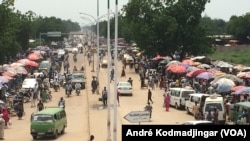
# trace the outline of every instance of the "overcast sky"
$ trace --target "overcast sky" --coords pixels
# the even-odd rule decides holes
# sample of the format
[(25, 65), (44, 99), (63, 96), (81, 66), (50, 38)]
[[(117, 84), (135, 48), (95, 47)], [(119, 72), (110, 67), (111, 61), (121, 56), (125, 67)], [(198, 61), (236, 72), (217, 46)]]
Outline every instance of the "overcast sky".
[[(70, 19), (71, 21), (86, 24), (91, 22), (85, 19), (85, 20), (81, 18), (80, 12), (89, 14), (96, 18), (97, 16), (97, 0), (15, 0), (15, 7), (23, 13), (24, 13), (30, 10), (34, 12), (38, 15), (45, 17), (49, 17), (54, 16), (61, 19), (66, 20)], [(211, 2), (206, 5), (206, 9), (203, 14), (208, 16), (212, 18), (222, 19), (228, 21), (232, 15), (241, 16), (245, 14), (250, 11), (250, 0), (211, 0)], [(99, 0), (99, 15), (101, 16), (107, 14), (107, 0)], [(118, 9), (120, 10), (123, 6), (123, 5), (127, 4), (128, 0), (118, 0)], [(110, 10), (115, 12), (115, 0), (110, 0)], [(83, 17), (91, 18), (87, 16)]]

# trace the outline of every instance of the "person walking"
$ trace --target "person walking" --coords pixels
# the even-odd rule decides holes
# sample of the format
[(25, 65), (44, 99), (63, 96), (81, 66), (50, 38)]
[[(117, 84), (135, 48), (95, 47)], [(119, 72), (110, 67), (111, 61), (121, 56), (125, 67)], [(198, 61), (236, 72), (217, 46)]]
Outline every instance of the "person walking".
[(150, 89), (148, 89), (148, 96), (147, 103), (150, 103), (150, 101), (153, 105), (152, 97), (152, 93)]
[(5, 120), (3, 118), (3, 114), (0, 114), (0, 140), (4, 140), (4, 132), (5, 124)]
[(36, 101), (38, 97), (38, 91), (33, 89), (32, 91), (31, 89), (31, 95), (32, 93), (31, 98), (31, 108), (35, 107), (36, 105)]
[(3, 108), (2, 111), (2, 118), (4, 119), (5, 123), (5, 128), (9, 127), (8, 126), (8, 123), (10, 119), (9, 114), (7, 108)]
[(164, 100), (165, 104), (165, 107), (166, 111), (169, 111), (170, 104), (171, 98), (169, 93), (168, 92), (165, 96), (165, 102)]
[(120, 94), (117, 90), (117, 98), (118, 106), (120, 106), (119, 100)]
[(89, 141), (94, 141), (94, 135), (91, 135)]
[(94, 76), (91, 82), (92, 91), (92, 95), (93, 94), (97, 91), (98, 83), (96, 79), (95, 78)]
[(106, 107), (107, 105), (107, 97), (108, 99), (107, 93), (108, 93), (106, 89), (106, 88), (105, 86), (102, 92), (102, 96), (103, 106)]
[(219, 114), (217, 108), (215, 106), (213, 114), (213, 121), (216, 126), (218, 123), (218, 116)]
[(195, 101), (195, 105), (193, 106), (192, 113), (196, 120), (197, 119), (198, 119), (199, 110), (199, 106), (197, 102), (198, 101)]
[(38, 102), (37, 107), (38, 111), (40, 111), (44, 109), (44, 105), (42, 101), (43, 100), (39, 100), (39, 104)]
[(121, 77), (126, 77), (125, 68), (123, 66), (122, 70)]

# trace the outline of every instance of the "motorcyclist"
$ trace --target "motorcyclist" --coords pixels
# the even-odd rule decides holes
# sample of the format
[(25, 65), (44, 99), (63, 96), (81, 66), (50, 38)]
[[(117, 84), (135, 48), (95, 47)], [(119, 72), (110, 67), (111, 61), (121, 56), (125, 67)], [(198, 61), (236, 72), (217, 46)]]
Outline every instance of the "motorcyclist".
[(81, 87), (81, 84), (80, 83), (76, 83), (75, 86), (75, 90), (76, 94), (78, 89), (80, 92)]
[(54, 79), (53, 84), (55, 90), (57, 86), (58, 89), (60, 89), (60, 85), (59, 87), (60, 83), (58, 79)]
[(77, 71), (76, 65), (75, 67), (74, 65), (73, 71)]
[(63, 97), (61, 97), (58, 103), (58, 107), (66, 108), (65, 107), (65, 99), (64, 101)]
[(72, 89), (72, 84), (68, 82), (67, 82), (65, 86), (65, 93), (66, 95), (68, 90), (70, 93), (71, 94), (73, 87)]

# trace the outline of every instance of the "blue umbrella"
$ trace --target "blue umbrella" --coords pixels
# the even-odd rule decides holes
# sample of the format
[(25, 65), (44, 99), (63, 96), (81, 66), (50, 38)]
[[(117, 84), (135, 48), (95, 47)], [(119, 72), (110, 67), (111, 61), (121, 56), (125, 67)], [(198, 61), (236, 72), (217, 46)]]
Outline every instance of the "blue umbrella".
[(219, 84), (216, 89), (218, 93), (230, 92), (232, 87), (234, 86), (227, 84)]

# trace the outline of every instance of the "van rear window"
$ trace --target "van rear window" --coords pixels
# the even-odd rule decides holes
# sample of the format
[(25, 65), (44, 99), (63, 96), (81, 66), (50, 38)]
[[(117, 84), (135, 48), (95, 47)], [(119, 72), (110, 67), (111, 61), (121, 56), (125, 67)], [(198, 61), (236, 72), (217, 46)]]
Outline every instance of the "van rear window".
[(214, 108), (217, 108), (218, 111), (222, 111), (222, 105), (219, 103), (207, 103), (205, 108), (205, 112), (208, 112), (210, 109), (210, 111), (214, 111)]
[(190, 94), (194, 93), (194, 91), (183, 91), (182, 93), (182, 97), (185, 98), (185, 97), (189, 97), (189, 93)]
[(33, 117), (33, 121), (42, 122), (53, 122), (53, 117), (51, 115), (41, 114), (40, 115), (36, 115)]

